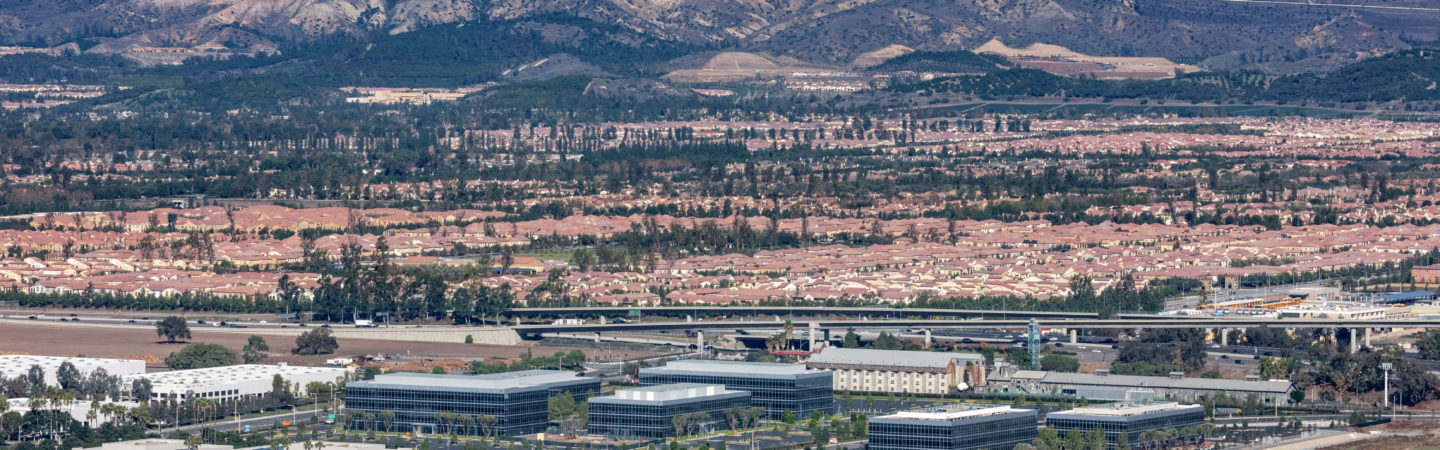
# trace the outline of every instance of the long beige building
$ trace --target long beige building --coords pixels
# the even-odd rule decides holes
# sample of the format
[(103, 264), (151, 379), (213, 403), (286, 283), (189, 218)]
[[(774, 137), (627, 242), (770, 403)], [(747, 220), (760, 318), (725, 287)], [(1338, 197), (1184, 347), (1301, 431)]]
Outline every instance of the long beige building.
[(941, 395), (965, 390), (985, 382), (984, 357), (978, 354), (916, 351), (859, 349), (827, 347), (811, 357), (807, 364), (811, 368), (833, 370), (833, 389), (839, 391), (912, 393)]

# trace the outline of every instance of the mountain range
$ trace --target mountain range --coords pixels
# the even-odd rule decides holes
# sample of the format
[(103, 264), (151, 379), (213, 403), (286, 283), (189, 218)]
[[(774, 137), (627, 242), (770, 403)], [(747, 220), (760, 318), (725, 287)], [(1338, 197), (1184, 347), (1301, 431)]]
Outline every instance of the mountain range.
[[(1329, 70), (1358, 60), (1440, 40), (1440, 13), (1429, 0), (1355, 0), (1389, 8), (1423, 8), (1416, 10), (1330, 7), (1316, 4), (1214, 0), (46, 0), (0, 0), (0, 45), (54, 48), (72, 43), (87, 52), (125, 54), (139, 48), (181, 48), (241, 52), (273, 52), (288, 46), (337, 39), (366, 41), (447, 24), (503, 27), (560, 42), (587, 30), (566, 24), (574, 17), (626, 31), (610, 37), (623, 45), (629, 40), (659, 40), (703, 49), (752, 51), (819, 64), (849, 65), (858, 58), (895, 46), (934, 51), (971, 49), (994, 39), (1021, 46), (1036, 43), (1057, 44), (1088, 55), (1164, 57), (1209, 69), (1249, 69), (1283, 73)], [(872, 58), (860, 65), (877, 64)]]

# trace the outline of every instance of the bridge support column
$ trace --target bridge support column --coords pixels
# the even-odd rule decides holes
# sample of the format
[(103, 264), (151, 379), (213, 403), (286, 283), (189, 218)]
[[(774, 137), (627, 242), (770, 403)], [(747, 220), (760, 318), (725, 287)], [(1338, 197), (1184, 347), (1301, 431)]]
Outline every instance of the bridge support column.
[(693, 316), (689, 315), (686, 315), (686, 321), (687, 323), (691, 323), (695, 321), (694, 320)]
[(514, 326), (520, 326), (521, 324), (521, 320), (519, 316), (515, 316), (513, 322)]
[(601, 333), (599, 332), (594, 332), (594, 338), (593, 338), (595, 343), (599, 343), (602, 342)]
[(705, 351), (705, 341), (704, 336), (702, 331), (696, 331), (696, 346), (698, 351)]
[(1359, 333), (1360, 329), (1356, 328), (1351, 329), (1351, 333), (1349, 347), (1350, 353), (1353, 354), (1357, 353), (1359, 349), (1359, 342), (1360, 338)]
[(931, 329), (924, 329), (924, 347), (929, 348), (933, 345), (932, 331)]
[(1221, 346), (1228, 346), (1229, 335), (1230, 329), (1225, 328), (1220, 329), (1219, 341)]
[(602, 326), (603, 325), (607, 323), (607, 319), (605, 316), (601, 315), (599, 318), (599, 322)]
[(1078, 329), (1072, 328), (1068, 330), (1069, 339), (1069, 343), (1074, 344), (1078, 344)]
[(1371, 335), (1372, 329), (1368, 327), (1363, 329), (1363, 348), (1371, 348)]
[(817, 339), (819, 332), (818, 323), (812, 322), (810, 325), (808, 336), (808, 350), (813, 353), (818, 350), (817, 343)]

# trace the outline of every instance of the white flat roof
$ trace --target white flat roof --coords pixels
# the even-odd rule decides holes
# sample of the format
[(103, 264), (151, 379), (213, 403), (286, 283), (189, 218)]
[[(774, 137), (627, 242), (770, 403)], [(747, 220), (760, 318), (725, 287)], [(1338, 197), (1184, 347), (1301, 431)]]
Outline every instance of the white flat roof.
[[(383, 374), (375, 377), (373, 384), (380, 385), (386, 384), (461, 389), (471, 388), (502, 389), (544, 385), (587, 380), (575, 372), (548, 370), (529, 370), (524, 371), (477, 375), (401, 373)], [(593, 377), (588, 380), (598, 380)]]
[(127, 381), (137, 378), (147, 378), (155, 385), (168, 384), (191, 385), (236, 383), (240, 382), (272, 379), (276, 374), (286, 377), (306, 375), (329, 375), (338, 378), (347, 373), (348, 369), (340, 368), (279, 365), (237, 365), (199, 369), (171, 371), (129, 376), (125, 377)]
[(724, 385), (712, 384), (684, 383), (675, 383), (619, 390), (615, 391), (614, 398), (628, 400), (663, 401), (703, 397), (733, 393), (738, 391), (727, 390)]
[(944, 409), (937, 411), (901, 411), (889, 416), (883, 416), (887, 418), (896, 418), (941, 421), (990, 416), (1020, 411), (1008, 406), (1003, 406), (968, 409)]
[(1133, 416), (1165, 411), (1204, 408), (1200, 405), (1181, 405), (1177, 402), (1167, 402), (1132, 405), (1121, 402), (1095, 406), (1081, 407), (1059, 412), (1065, 414), (1077, 414), (1101, 416)]
[(667, 362), (665, 366), (653, 368), (651, 370), (670, 371), (684, 370), (722, 373), (751, 374), (789, 375), (820, 372), (800, 364), (778, 363), (761, 363), (741, 361), (699, 360), (678, 360)]
[(141, 372), (143, 373), (145, 362), (141, 360), (97, 358), (23, 355), (0, 355), (0, 370), (9, 376), (28, 371), (31, 366), (37, 365), (47, 369), (57, 368), (65, 362), (69, 362), (83, 371), (88, 367), (114, 367), (138, 364)]

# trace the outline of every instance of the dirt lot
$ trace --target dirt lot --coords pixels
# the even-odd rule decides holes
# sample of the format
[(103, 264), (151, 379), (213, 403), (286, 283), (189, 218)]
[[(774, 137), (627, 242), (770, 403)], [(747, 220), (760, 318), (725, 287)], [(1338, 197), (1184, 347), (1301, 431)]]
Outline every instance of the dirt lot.
[[(152, 362), (161, 360), (172, 352), (180, 350), (184, 344), (163, 344), (152, 330), (117, 327), (90, 327), (78, 325), (59, 325), (8, 322), (0, 325), (0, 354), (26, 354), (60, 356), (120, 357), (137, 358), (153, 355)], [(328, 356), (384, 353), (394, 355), (409, 354), (416, 357), (473, 359), (514, 358), (529, 351), (536, 355), (550, 355), (560, 351), (571, 351), (574, 347), (539, 346), (528, 343), (516, 346), (500, 346), (456, 343), (435, 343), (350, 339), (340, 338), (338, 354)], [(289, 355), (288, 351), (293, 345), (293, 338), (282, 336), (265, 336), (273, 355), (267, 362), (289, 362), (311, 365), (323, 363), (327, 356), (298, 357)], [(192, 328), (193, 342), (213, 343), (225, 346), (239, 352), (248, 338), (247, 334), (209, 331), (199, 328)], [(580, 348), (588, 354), (600, 353), (594, 348)], [(631, 356), (641, 356), (647, 352), (630, 351)]]
[(1327, 450), (1400, 450), (1423, 449), (1440, 449), (1440, 427), (1433, 422), (1421, 421), (1397, 421), (1389, 424), (1364, 429), (1363, 431), (1376, 431), (1398, 434), (1390, 436), (1377, 437), (1323, 448)]

